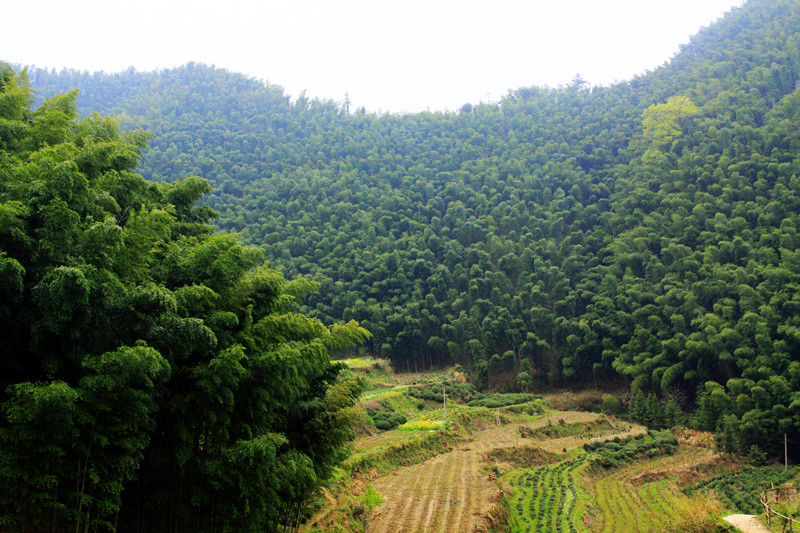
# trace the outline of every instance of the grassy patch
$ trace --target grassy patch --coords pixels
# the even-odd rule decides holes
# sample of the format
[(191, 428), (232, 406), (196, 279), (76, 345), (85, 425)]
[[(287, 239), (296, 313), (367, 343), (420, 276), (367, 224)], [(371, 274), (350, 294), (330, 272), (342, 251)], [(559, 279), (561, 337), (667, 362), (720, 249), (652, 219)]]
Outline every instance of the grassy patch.
[(534, 394), (514, 393), (498, 393), (496, 394), (479, 395), (467, 404), (471, 407), (479, 407), (496, 408), (528, 403), (542, 398)]
[(344, 468), (356, 475), (360, 473), (367, 473), (374, 469), (380, 474), (384, 474), (401, 467), (408, 466), (422, 462), (435, 456), (449, 451), (458, 443), (467, 439), (449, 428), (433, 432), (409, 432), (409, 438), (378, 449), (352, 455), (344, 464)]
[[(722, 514), (722, 506), (707, 505), (706, 497), (686, 496), (680, 488), (685, 478), (710, 477), (714, 471), (723, 471), (737, 466), (708, 449), (681, 444), (673, 455), (664, 455), (653, 458), (635, 458), (622, 462), (615, 469), (591, 468), (592, 500), (598, 512), (597, 520), (591, 530), (603, 533), (626, 532), (632, 531), (660, 533), (668, 531), (724, 531), (717, 528), (716, 521)], [(691, 513), (696, 513), (696, 524), (706, 527), (713, 523), (711, 529), (691, 529)], [(710, 517), (709, 512), (718, 513)]]
[(424, 383), (415, 385), (409, 388), (408, 394), (416, 398), (433, 402), (443, 402), (443, 392), (449, 401), (462, 402), (468, 402), (479, 395), (473, 385), (467, 383), (463, 383), (455, 379), (438, 378), (428, 380)]
[(361, 398), (366, 401), (367, 400), (376, 399), (387, 396), (393, 396), (400, 395), (408, 389), (408, 385), (399, 385), (392, 387), (387, 387), (369, 391), (363, 394)]
[(720, 517), (723, 512), (723, 507), (720, 502), (712, 498), (702, 497), (678, 501), (675, 506), (676, 516), (670, 522), (666, 530), (669, 533), (683, 533), (728, 532), (735, 532), (739, 530), (726, 523), (722, 523)]
[(481, 459), (488, 462), (507, 464), (514, 468), (530, 468), (546, 464), (550, 464), (560, 461), (560, 455), (542, 449), (535, 446), (525, 445), (527, 446), (514, 446), (502, 448), (496, 448), (484, 454)]

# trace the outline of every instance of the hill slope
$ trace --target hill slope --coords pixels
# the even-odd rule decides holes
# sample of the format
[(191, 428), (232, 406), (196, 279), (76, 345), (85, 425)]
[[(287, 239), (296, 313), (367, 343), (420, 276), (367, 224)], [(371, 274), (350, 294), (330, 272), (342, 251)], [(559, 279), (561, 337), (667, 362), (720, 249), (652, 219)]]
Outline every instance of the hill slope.
[(207, 202), (220, 213), (217, 226), (264, 248), (274, 267), (293, 277), (301, 274), (320, 283), (319, 291), (307, 301), (308, 311), (326, 320), (357, 320), (374, 334), (371, 349), (392, 359), (397, 368), (416, 368), (452, 361), (465, 366), (479, 385), (525, 389), (546, 385), (626, 378), (636, 387), (667, 393), (699, 406), (698, 426), (728, 429), (732, 447), (745, 451), (755, 445), (777, 452), (780, 443), (769, 440), (774, 427), (800, 436), (800, 336), (798, 283), (800, 132), (800, 1), (751, 0), (699, 34), (669, 63), (644, 76), (606, 88), (588, 88), (579, 82), (559, 89), (525, 88), (512, 91), (497, 105), (465, 106), (458, 112), (394, 116), (347, 112), (333, 101), (289, 100), (280, 89), (199, 64), (155, 73), (128, 72), (113, 76), (32, 71), (30, 80), (43, 95), (75, 86), (82, 89), (84, 110), (118, 113), (126, 126), (145, 128), (154, 134), (141, 170), (148, 178), (173, 180), (194, 172), (211, 180), (216, 189)]

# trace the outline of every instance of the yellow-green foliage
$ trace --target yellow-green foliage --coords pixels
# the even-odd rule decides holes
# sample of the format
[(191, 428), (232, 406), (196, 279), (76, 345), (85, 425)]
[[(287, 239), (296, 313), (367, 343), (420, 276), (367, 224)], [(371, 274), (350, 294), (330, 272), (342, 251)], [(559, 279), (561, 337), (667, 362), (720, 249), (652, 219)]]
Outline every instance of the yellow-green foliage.
[(723, 506), (716, 500), (704, 497), (691, 500), (687, 499), (676, 502), (677, 517), (666, 530), (670, 533), (704, 533), (717, 530), (718, 519), (723, 511)]
[(372, 360), (359, 358), (352, 358), (341, 360), (341, 362), (345, 364), (351, 368), (367, 368), (372, 364)]
[(364, 494), (359, 498), (359, 502), (364, 506), (365, 510), (370, 511), (378, 507), (383, 501), (383, 499), (379, 493), (375, 489), (370, 486), (369, 485), (366, 489)]
[(383, 372), (389, 372), (390, 370), (389, 363), (384, 359), (362, 358), (349, 358), (338, 361), (345, 364), (352, 369), (366, 369)]
[(408, 422), (399, 426), (398, 429), (410, 431), (425, 430), (431, 431), (441, 429), (445, 425), (443, 420), (431, 420), (423, 416), (421, 419), (414, 421)]
[(385, 397), (398, 397), (405, 396), (403, 393), (408, 389), (407, 385), (398, 386), (389, 388), (385, 388), (367, 392), (362, 397), (363, 400), (369, 400), (379, 398), (383, 399)]

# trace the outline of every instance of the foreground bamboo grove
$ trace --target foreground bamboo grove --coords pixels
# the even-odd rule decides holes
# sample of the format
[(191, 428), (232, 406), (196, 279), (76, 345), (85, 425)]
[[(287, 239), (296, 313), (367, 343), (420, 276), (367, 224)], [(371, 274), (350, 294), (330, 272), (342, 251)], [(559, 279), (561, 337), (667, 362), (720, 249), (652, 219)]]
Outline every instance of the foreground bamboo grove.
[(340, 367), (330, 362), (329, 353), (364, 341), (370, 335), (354, 322), (330, 328), (294, 310), (316, 284), (299, 279), (287, 282), (278, 272), (265, 268), (261, 249), (241, 245), (233, 235), (214, 235), (208, 223), (217, 213), (196, 203), (211, 189), (206, 181), (193, 176), (169, 185), (148, 182), (134, 172), (145, 145), (143, 133), (121, 133), (115, 121), (95, 115), (78, 119), (75, 92), (51, 98), (32, 111), (32, 93), (26, 76), (0, 64), (0, 337), (0, 529), (4, 531), (268, 531), (296, 525), (309, 494), (330, 475), (352, 435), (352, 407), (360, 392), (359, 381), (338, 379)]

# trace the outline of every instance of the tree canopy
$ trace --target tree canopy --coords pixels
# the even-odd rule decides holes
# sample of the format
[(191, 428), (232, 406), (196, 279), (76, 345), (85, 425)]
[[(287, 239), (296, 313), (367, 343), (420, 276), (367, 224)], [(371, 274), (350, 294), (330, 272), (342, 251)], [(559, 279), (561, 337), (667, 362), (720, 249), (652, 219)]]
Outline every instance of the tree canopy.
[(430, 112), (407, 115), (374, 115), (333, 102), (287, 97), (280, 88), (197, 63), (155, 73), (100, 74), (30, 71), (34, 85), (47, 95), (81, 86), (87, 109), (117, 114), (128, 128), (146, 127), (154, 136), (139, 170), (149, 179), (172, 182), (190, 172), (204, 176), (215, 188), (204, 205), (219, 212), (216, 227), (263, 249), (272, 266), (291, 279), (303, 275), (321, 287), (300, 309), (327, 322), (358, 321), (374, 334), (367, 346), (402, 370), (451, 363), (463, 365), (478, 386), (525, 389), (620, 380), (636, 390), (671, 396), (699, 409), (697, 425), (734, 434), (733, 446), (742, 452), (757, 444), (776, 454), (780, 443), (767, 434), (786, 431), (800, 441), (800, 339), (797, 321), (799, 138), (800, 4), (797, 0), (750, 0), (692, 38), (669, 62), (632, 80), (607, 87), (590, 87), (578, 77), (569, 87), (512, 89), (498, 104), (465, 105), (457, 112)]
[(9, 65), (0, 63), (0, 337), (0, 530), (126, 529), (157, 531), (265, 531), (295, 523), (311, 492), (330, 476), (352, 435), (353, 406), (361, 388), (358, 381), (340, 378), (341, 365), (330, 362), (330, 354), (366, 340), (370, 334), (354, 322), (329, 328), (296, 310), (315, 284), (299, 279), (288, 281), (264, 264), (262, 248), (242, 245), (234, 235), (214, 235), (208, 224), (218, 213), (198, 201), (211, 189), (207, 181), (194, 176), (168, 184), (148, 182), (136, 172), (147, 138), (141, 131), (121, 132), (118, 121), (94, 114), (78, 119), (75, 90), (48, 99), (32, 110), (33, 95), (26, 72), (16, 73)]

